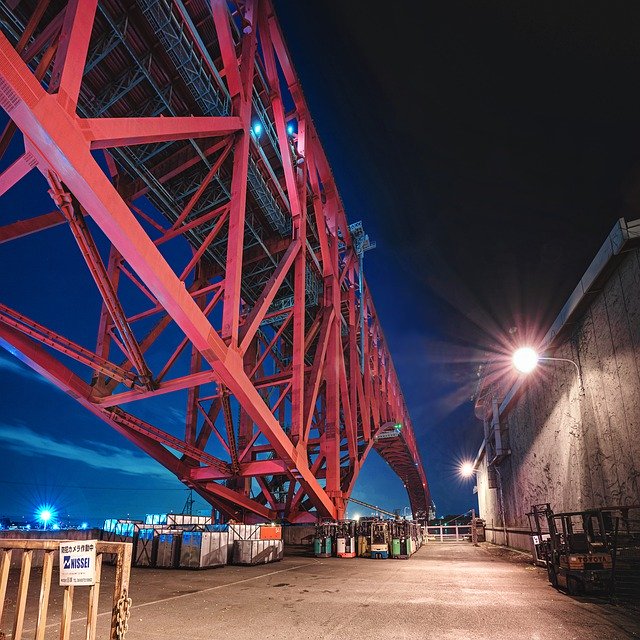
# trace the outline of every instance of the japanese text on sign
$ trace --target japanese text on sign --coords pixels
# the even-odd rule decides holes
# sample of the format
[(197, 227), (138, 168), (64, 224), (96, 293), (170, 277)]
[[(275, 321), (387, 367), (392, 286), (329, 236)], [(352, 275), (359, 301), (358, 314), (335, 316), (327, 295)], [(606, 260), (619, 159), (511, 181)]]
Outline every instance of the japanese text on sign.
[(70, 585), (79, 586), (91, 586), (95, 584), (96, 578), (96, 540), (90, 540), (88, 541), (65, 541), (60, 544), (60, 586), (66, 586)]

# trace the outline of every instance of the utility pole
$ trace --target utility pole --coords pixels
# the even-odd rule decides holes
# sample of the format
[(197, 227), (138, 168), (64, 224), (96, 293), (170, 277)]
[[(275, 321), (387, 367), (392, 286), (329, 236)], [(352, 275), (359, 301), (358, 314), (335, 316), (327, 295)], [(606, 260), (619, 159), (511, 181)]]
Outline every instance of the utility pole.
[(193, 497), (193, 489), (190, 489), (185, 503), (182, 510), (182, 514), (187, 515), (193, 515), (193, 506), (195, 501)]

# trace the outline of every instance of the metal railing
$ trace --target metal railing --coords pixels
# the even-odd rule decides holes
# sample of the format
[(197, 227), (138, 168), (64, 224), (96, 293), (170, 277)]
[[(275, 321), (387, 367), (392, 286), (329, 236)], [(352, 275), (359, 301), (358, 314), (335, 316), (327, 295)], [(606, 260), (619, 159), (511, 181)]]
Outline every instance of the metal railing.
[[(24, 539), (10, 540), (0, 539), (0, 637), (6, 637), (2, 632), (2, 620), (6, 605), (11, 602), (15, 603), (10, 636), (12, 640), (21, 640), (25, 631), (25, 614), (27, 610), (27, 599), (34, 562), (34, 552), (41, 552), (43, 556), (40, 589), (35, 627), (28, 630), (29, 636), (39, 640), (44, 639), (47, 628), (59, 626), (59, 640), (69, 640), (72, 623), (85, 622), (83, 637), (87, 640), (95, 640), (98, 627), (98, 608), (102, 567), (104, 554), (117, 556), (109, 634), (109, 640), (123, 640), (127, 630), (131, 601), (128, 595), (132, 550), (132, 543), (96, 541), (95, 585), (88, 587), (88, 601), (86, 618), (72, 620), (75, 587), (71, 585), (58, 588), (62, 591), (62, 607), (59, 622), (47, 625), (48, 612), (52, 587), (52, 577), (55, 559), (62, 544), (70, 542), (65, 540), (38, 540)], [(20, 571), (15, 598), (7, 598), (12, 555), (15, 551), (22, 552)], [(100, 635), (105, 638), (105, 628)], [(74, 539), (73, 543), (85, 542)]]
[(444, 542), (455, 542), (472, 541), (472, 536), (473, 528), (471, 524), (465, 525), (448, 525), (428, 526), (423, 529), (425, 529), (426, 539), (429, 541)]

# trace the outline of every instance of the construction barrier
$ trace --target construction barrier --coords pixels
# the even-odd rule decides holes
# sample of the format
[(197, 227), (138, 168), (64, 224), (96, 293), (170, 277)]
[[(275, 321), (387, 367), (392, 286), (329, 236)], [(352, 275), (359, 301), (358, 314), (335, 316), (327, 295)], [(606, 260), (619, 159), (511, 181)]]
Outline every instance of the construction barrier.
[[(86, 618), (82, 621), (74, 620), (74, 624), (83, 623), (85, 640), (95, 640), (98, 630), (98, 609), (103, 558), (108, 554), (117, 557), (111, 614), (102, 625), (110, 624), (108, 629), (103, 626), (100, 637), (104, 637), (107, 631), (110, 640), (124, 640), (127, 628), (131, 601), (128, 595), (132, 550), (131, 544), (115, 542), (20, 539), (16, 540), (0, 539), (0, 637), (5, 637), (2, 627), (3, 616), (7, 614), (12, 617), (11, 638), (18, 640), (27, 634), (37, 640), (43, 640), (47, 628), (58, 626), (56, 635), (62, 640), (68, 640), (70, 636), (75, 590), (88, 588), (88, 604)], [(37, 616), (34, 629), (25, 629), (25, 616), (28, 593), (31, 581), (33, 555), (38, 552), (43, 552), (43, 558)], [(68, 577), (69, 582), (63, 586), (56, 585), (52, 579), (55, 559), (60, 556), (61, 546), (63, 554), (70, 548), (60, 572), (79, 567), (91, 574), (91, 578), (83, 577), (87, 587), (72, 584), (78, 578)], [(15, 594), (9, 594), (9, 570), (13, 554), (21, 555), (20, 574)], [(58, 623), (48, 623), (49, 606), (52, 594), (56, 600), (62, 597), (62, 608)], [(72, 564), (67, 558), (75, 558), (76, 548), (86, 554), (80, 563)], [(86, 561), (86, 557), (93, 559), (95, 553), (95, 564)]]

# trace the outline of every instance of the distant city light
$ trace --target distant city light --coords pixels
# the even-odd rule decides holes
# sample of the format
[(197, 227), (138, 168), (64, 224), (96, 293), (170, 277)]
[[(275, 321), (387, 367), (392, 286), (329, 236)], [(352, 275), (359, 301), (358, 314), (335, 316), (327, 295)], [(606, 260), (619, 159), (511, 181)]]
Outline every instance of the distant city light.
[(88, 528), (88, 524), (87, 522), (83, 522), (80, 527), (81, 529), (86, 530)]
[(60, 528), (59, 524), (58, 523), (54, 523), (52, 526), (52, 529), (55, 530), (59, 530)]
[(460, 473), (462, 476), (467, 478), (473, 475), (474, 471), (474, 467), (473, 463), (467, 461), (463, 463), (460, 467)]
[(361, 514), (354, 514), (354, 520), (359, 521), (361, 516), (359, 515)]
[(46, 505), (41, 507), (37, 511), (36, 516), (38, 521), (42, 524), (44, 529), (46, 529), (49, 522), (54, 518), (55, 512), (51, 506)]
[(293, 134), (295, 129), (294, 128), (293, 124), (289, 123), (287, 127), (287, 132), (290, 136), (291, 135)]
[(256, 122), (253, 126), (253, 132), (256, 136), (260, 136), (260, 135), (262, 131), (262, 125), (258, 122)]
[(537, 366), (539, 358), (538, 353), (533, 349), (529, 347), (524, 347), (515, 351), (512, 358), (515, 368), (522, 373), (530, 373)]

